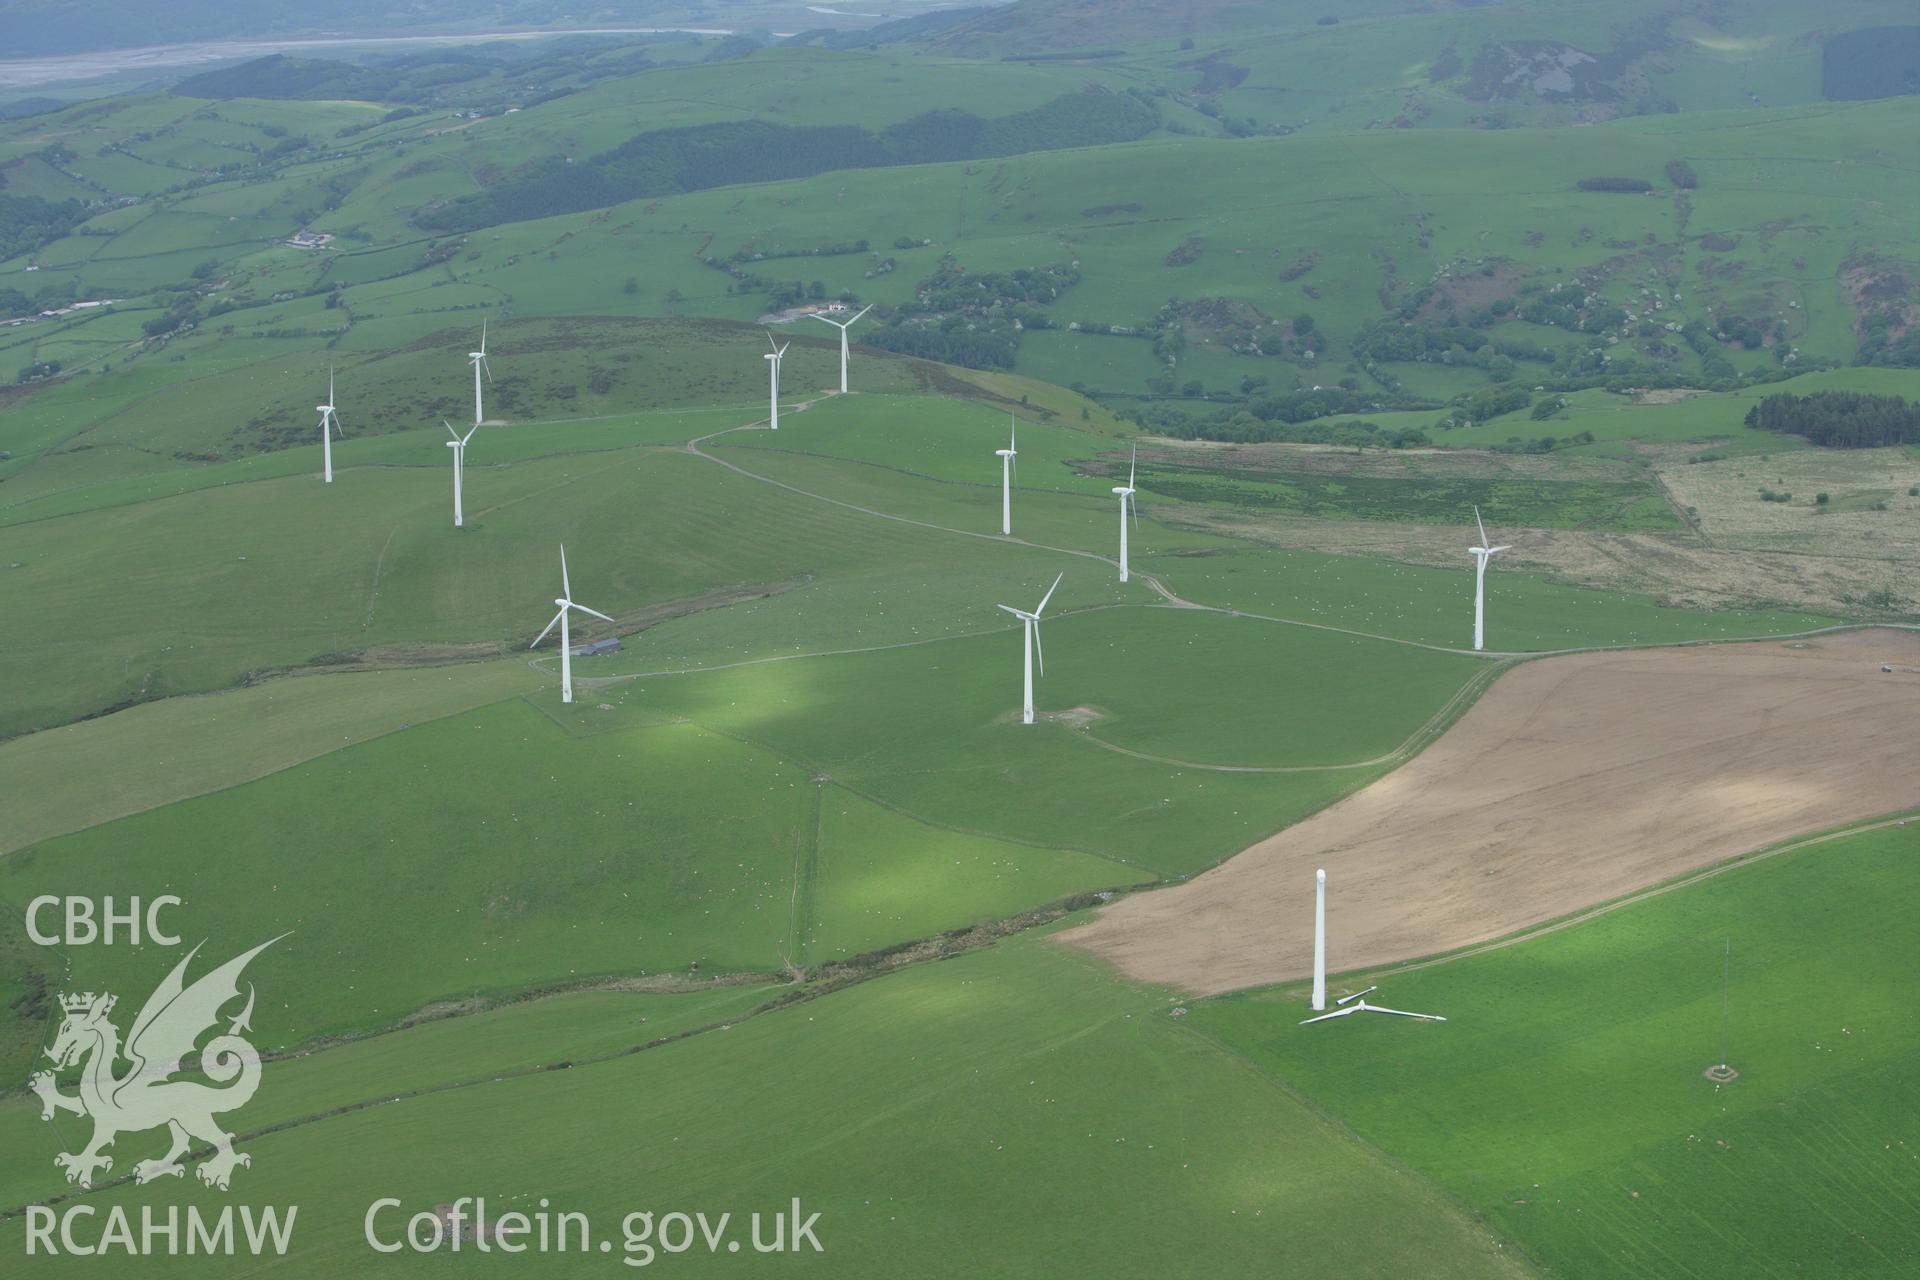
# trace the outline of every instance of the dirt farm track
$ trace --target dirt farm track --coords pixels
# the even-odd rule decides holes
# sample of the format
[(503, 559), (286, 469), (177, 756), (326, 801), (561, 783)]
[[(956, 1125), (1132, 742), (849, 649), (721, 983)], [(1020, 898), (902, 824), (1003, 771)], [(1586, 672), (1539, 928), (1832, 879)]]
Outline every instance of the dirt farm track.
[(1489, 940), (1801, 833), (1920, 806), (1920, 633), (1872, 629), (1804, 640), (1581, 654), (1524, 663), (1503, 675), (1454, 727), (1412, 762), (1338, 804), (1250, 848), (1188, 883), (1124, 898), (1061, 938), (1105, 956), (1130, 976), (1204, 994), (1299, 978), (1310, 974), (1313, 871), (1328, 869), (1329, 971), (1337, 972), (1399, 961)]

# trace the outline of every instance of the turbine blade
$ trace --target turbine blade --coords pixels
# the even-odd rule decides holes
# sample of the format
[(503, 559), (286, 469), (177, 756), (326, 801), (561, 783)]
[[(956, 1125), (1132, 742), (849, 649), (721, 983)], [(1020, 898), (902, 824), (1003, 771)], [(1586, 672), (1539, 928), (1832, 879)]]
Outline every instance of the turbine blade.
[(616, 621), (609, 616), (587, 607), (579, 605), (570, 601), (572, 607), (583, 612), (611, 623)]
[(837, 322), (833, 321), (825, 316), (815, 312), (806, 314), (810, 317), (831, 324), (837, 324)]
[(1484, 525), (1482, 521), (1476, 503), (1474, 510), (1477, 525), (1479, 529), (1480, 541), (1480, 546), (1484, 547), (1488, 545), (1489, 540), (1485, 532)]
[(480, 346), (480, 352), (483, 358), (486, 350), (486, 339), (488, 322), (487, 318), (483, 317), (483, 325), (482, 340)]
[(1512, 549), (1511, 544), (1488, 548), (1486, 554), (1490, 555), (1507, 550)]
[(846, 322), (847, 328), (863, 316), (871, 309), (873, 304), (869, 304), (865, 307)]
[(448, 430), (450, 435), (456, 440), (460, 439), (459, 433), (453, 428), (447, 420), (443, 419), (443, 426)]
[(776, 352), (776, 365), (779, 359), (784, 357), (785, 352), (791, 344), (790, 341), (788, 344), (784, 344), (779, 347)]
[(1341, 1017), (1358, 1012), (1365, 1006), (1352, 1006), (1331, 1011), (1300, 1021), (1299, 1025), (1305, 1025)]
[(334, 389), (335, 379), (335, 371), (330, 364), (329, 373), (329, 382), (328, 403), (330, 406), (334, 403), (335, 397)]
[(1043, 613), (1046, 605), (1057, 588), (1064, 576), (1062, 571), (1056, 578), (1055, 582), (1050, 587), (1034, 613), (1036, 619)]
[(1336, 999), (1336, 1004), (1345, 1005), (1377, 990), (1377, 986), (1371, 986), (1361, 991)]
[(480, 363), (486, 374), (489, 385), (493, 383), (494, 377), (491, 372), (490, 362), (485, 357), (483, 352)]
[(1017, 617), (1024, 619), (1029, 616), (1025, 612), (1011, 606), (1000, 604), (997, 607)]
[(1399, 1010), (1376, 1005), (1368, 1005), (1363, 1003), (1353, 1007), (1352, 1011), (1358, 1011), (1364, 1009), (1366, 1011), (1431, 1021), (1447, 1021), (1443, 1016)]
[(563, 543), (560, 547), (560, 559), (563, 581), (563, 598), (571, 601), (571, 592)]
[(1137, 443), (1133, 449), (1132, 457), (1130, 461), (1129, 480), (1129, 489), (1135, 488), (1135, 479), (1137, 467)]
[(1135, 531), (1137, 532), (1139, 522), (1137, 504), (1137, 498), (1134, 492), (1130, 489), (1127, 500), (1132, 515)]
[(1044, 676), (1044, 653), (1040, 631), (1040, 621), (1037, 615), (1028, 620), (1028, 624), (1032, 629), (1033, 640), (1039, 675)]
[(465, 437), (460, 437), (460, 443), (464, 446), (478, 430), (478, 423), (472, 428), (471, 428)]
[(563, 607), (554, 617), (529, 647), (531, 649), (537, 647), (561, 620), (565, 612)]

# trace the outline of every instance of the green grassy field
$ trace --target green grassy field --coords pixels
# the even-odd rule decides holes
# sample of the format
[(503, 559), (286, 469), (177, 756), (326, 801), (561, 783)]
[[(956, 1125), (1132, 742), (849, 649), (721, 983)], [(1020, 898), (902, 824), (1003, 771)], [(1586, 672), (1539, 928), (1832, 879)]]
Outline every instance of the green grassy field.
[[(1141, 564), (1186, 598), (1209, 605), (1430, 644), (1464, 648), (1472, 641), (1473, 574), (1463, 533), (1460, 569), (1451, 570), (1303, 551), (1233, 550), (1145, 557)], [(1701, 610), (1665, 607), (1650, 597), (1563, 585), (1543, 575), (1502, 568), (1496, 559), (1486, 578), (1486, 644), (1491, 651), (1526, 652), (1601, 645), (1656, 644), (1792, 633), (1835, 624), (1839, 619), (1779, 609)]]
[[(1133, 867), (1165, 874), (1193, 872), (1361, 785), (1380, 771), (1363, 763), (1394, 750), (1428, 722), (1479, 669), (1474, 660), (1292, 628), (1183, 612), (1127, 608), (1060, 617), (1043, 625), (1047, 675), (1036, 680), (1036, 711), (1047, 718), (1085, 708), (1094, 716), (1085, 736), (1063, 718), (1032, 726), (1019, 725), (1021, 649), (1018, 630), (839, 657), (812, 657), (702, 673), (656, 676), (601, 688), (596, 694), (632, 715), (682, 717), (777, 752), (858, 791), (944, 826), (1105, 854)], [(1111, 751), (1102, 741), (1193, 765), (1160, 764)], [(1237, 674), (1238, 683), (1217, 682), (1211, 663)], [(1227, 764), (1281, 772), (1215, 771), (1209, 765)], [(575, 704), (574, 723), (595, 720)]]
[[(1673, 403), (1637, 403), (1631, 398), (1600, 391), (1581, 391), (1567, 395), (1568, 407), (1561, 415), (1545, 421), (1532, 421), (1526, 413), (1516, 413), (1438, 434), (1435, 439), (1448, 446), (1487, 446), (1551, 436), (1562, 441), (1588, 431), (1596, 438), (1591, 445), (1573, 446), (1576, 452), (1631, 453), (1634, 443), (1661, 445), (1698, 444), (1703, 452), (1738, 454), (1778, 452), (1807, 447), (1802, 438), (1747, 427), (1742, 420), (1747, 410), (1765, 396), (1841, 389), (1912, 398), (1920, 394), (1920, 371), (1884, 368), (1823, 371), (1731, 392), (1695, 394)], [(1367, 415), (1384, 426), (1399, 423), (1402, 415)], [(1410, 426), (1422, 415), (1406, 415)]]
[[(254, 963), (261, 980), (289, 996), (274, 1048), (394, 1024), (428, 1004), (605, 976), (777, 971), (783, 962), (839, 956), (1015, 912), (1079, 891), (1144, 880), (1143, 873), (1083, 853), (1006, 844), (984, 836), (953, 838), (813, 779), (802, 766), (690, 724), (631, 727), (577, 739), (517, 698), (349, 747), (250, 783), (45, 842), (6, 858), (1, 891), (18, 909), (39, 892), (177, 894), (189, 902), (198, 929), (214, 939), (292, 935)], [(130, 986), (143, 958), (123, 948), (74, 948), (60, 958), (69, 981), (100, 987)]]
[[(251, 361), (237, 353), (183, 367), (146, 365), (48, 388), (7, 416), (6, 519), (40, 518), (88, 502), (319, 467), (316, 404), (324, 399), (332, 368), (341, 430), (336, 461), (340, 465), (445, 464), (442, 456), (385, 446), (385, 436), (418, 432), (445, 440), (444, 419), (466, 427), (473, 422), (472, 373), (465, 354), (477, 343), (481, 313), (466, 326), (444, 328), (407, 346), (364, 354), (309, 349)], [(486, 430), (482, 445), (509, 438), (502, 451), (474, 448), (473, 463), (610, 445), (592, 424), (646, 414), (644, 425), (619, 433), (618, 444), (682, 442), (722, 414), (743, 422), (766, 417), (765, 337), (756, 329), (698, 321), (586, 320), (493, 323), (488, 348), (493, 377), (483, 390), (487, 418), (517, 428), (511, 438)], [(798, 400), (837, 378), (837, 350), (802, 334), (784, 366), (787, 399)], [(877, 389), (916, 390), (929, 376), (920, 362), (875, 357), (861, 363), (861, 378)], [(690, 411), (684, 420), (657, 412), (666, 408)], [(531, 442), (517, 429), (538, 427)]]
[[(410, 1212), (462, 1195), (485, 1194), (497, 1205), (539, 1199), (587, 1213), (618, 1251), (622, 1217), (633, 1210), (731, 1212), (743, 1238), (746, 1214), (784, 1208), (795, 1195), (822, 1215), (816, 1231), (825, 1251), (785, 1255), (782, 1266), (813, 1275), (948, 1276), (956, 1264), (1022, 1276), (1159, 1276), (1197, 1266), (1218, 1273), (1285, 1266), (1297, 1275), (1478, 1277), (1527, 1274), (1482, 1228), (1429, 1186), (1359, 1146), (1244, 1063), (1148, 1014), (1163, 997), (1111, 981), (1088, 963), (1037, 940), (1023, 940), (943, 964), (924, 966), (664, 1047), (594, 1065), (434, 1094), (253, 1139), (243, 1194), (256, 1202), (301, 1205), (290, 1274), (324, 1274), (366, 1265), (362, 1223), (372, 1196), (398, 1196)], [(144, 1188), (117, 1187), (89, 1198), (94, 1204), (180, 1203), (197, 1189), (166, 1180)], [(448, 1255), (382, 1258), (398, 1274), (435, 1274), (465, 1262)], [(588, 1266), (575, 1254), (518, 1259), (533, 1274), (577, 1274)], [(1341, 1219), (1372, 1221), (1364, 1249), (1326, 1225)], [(185, 1274), (188, 1258), (143, 1263), (155, 1275)], [(0, 1224), (0, 1248), (20, 1249), (19, 1219)], [(59, 1275), (72, 1262), (52, 1259), (35, 1271)], [(1063, 1221), (1092, 1228), (1062, 1240)], [(690, 1254), (686, 1266), (726, 1265)]]
[(1413, 474), (1394, 476), (1343, 474), (1322, 475), (1264, 467), (1237, 468), (1210, 461), (1175, 463), (1159, 457), (1139, 481), (1150, 495), (1187, 503), (1216, 504), (1253, 511), (1405, 523), (1439, 523), (1477, 505), (1486, 518), (1500, 524), (1531, 527), (1641, 531), (1678, 530), (1684, 525), (1648, 478), (1628, 474), (1609, 481), (1500, 476), (1468, 478)]
[[(1445, 1025), (1363, 1017), (1327, 1026), (1295, 1026), (1305, 1003), (1293, 992), (1231, 997), (1199, 1005), (1186, 1024), (1244, 1054), (1355, 1132), (1458, 1197), (1553, 1275), (1639, 1277), (1898, 1273), (1919, 1248), (1912, 1209), (1920, 1201), (1919, 1130), (1906, 1096), (1917, 1040), (1905, 1012), (1916, 996), (1912, 966), (1886, 960), (1911, 948), (1920, 889), (1910, 825), (1853, 835), (1750, 865), (1529, 942), (1382, 979), (1381, 1002), (1449, 1016)], [(1701, 1073), (1721, 1059), (1724, 947), (1732, 943), (1725, 1054), (1740, 1078), (1719, 1086)], [(1348, 978), (1332, 984), (1337, 993), (1366, 983)]]
[[(170, 698), (142, 704), (115, 714), (0, 742), (0, 786), (10, 796), (8, 825), (0, 837), (0, 852), (247, 781), (350, 744), (549, 686), (551, 680), (515, 659), (446, 667), (378, 670), (279, 680), (194, 698)], [(112, 777), (114, 787), (76, 790), (74, 778)]]
[[(392, 1032), (278, 1060), (245, 1115), (255, 1130), (304, 1120), (339, 1108), (386, 1104), (404, 1095), (621, 1054), (651, 1042), (733, 1020), (766, 1003), (774, 991), (767, 985), (753, 982), (671, 992), (591, 991), (551, 996), (482, 1012), (462, 1012)], [(24, 1157), (0, 1167), (0, 1196), (9, 1206), (47, 1195), (63, 1183), (51, 1160), (64, 1135), (41, 1119), (38, 1099), (17, 1096), (0, 1103), (0, 1124), (8, 1150)]]

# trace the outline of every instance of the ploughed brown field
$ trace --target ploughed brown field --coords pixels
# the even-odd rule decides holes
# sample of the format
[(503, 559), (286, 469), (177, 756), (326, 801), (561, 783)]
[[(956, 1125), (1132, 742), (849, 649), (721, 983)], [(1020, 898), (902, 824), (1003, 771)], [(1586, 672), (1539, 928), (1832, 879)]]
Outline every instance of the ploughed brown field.
[(1130, 976), (1205, 994), (1299, 978), (1311, 973), (1313, 870), (1328, 871), (1328, 967), (1337, 972), (1396, 962), (1493, 939), (1793, 836), (1920, 805), (1920, 634), (1879, 628), (1805, 640), (1582, 654), (1526, 662), (1502, 676), (1470, 711), (1428, 750), (1389, 776), (1186, 883), (1124, 898), (1060, 937), (1109, 959)]

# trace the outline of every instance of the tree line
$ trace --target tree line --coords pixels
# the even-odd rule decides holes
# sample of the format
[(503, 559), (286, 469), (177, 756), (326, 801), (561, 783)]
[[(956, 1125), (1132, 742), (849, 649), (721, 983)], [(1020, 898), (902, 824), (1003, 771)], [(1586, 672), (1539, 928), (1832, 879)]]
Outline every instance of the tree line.
[(35, 196), (13, 196), (0, 194), (0, 262), (33, 251), (66, 235), (88, 215), (80, 202), (72, 199), (56, 202)]
[(1900, 397), (1848, 391), (1820, 391), (1803, 396), (1787, 393), (1767, 396), (1749, 410), (1744, 420), (1749, 427), (1798, 435), (1818, 445), (1840, 448), (1870, 448), (1920, 441), (1920, 407)]

